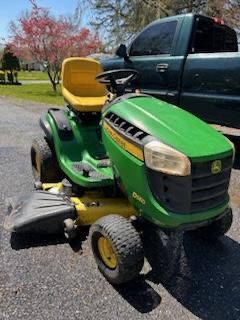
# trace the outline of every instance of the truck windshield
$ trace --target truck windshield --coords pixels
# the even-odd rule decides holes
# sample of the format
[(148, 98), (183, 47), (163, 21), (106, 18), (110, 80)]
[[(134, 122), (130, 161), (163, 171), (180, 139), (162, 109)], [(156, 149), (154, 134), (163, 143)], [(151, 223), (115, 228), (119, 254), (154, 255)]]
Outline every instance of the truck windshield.
[(190, 53), (202, 53), (223, 52), (234, 52), (238, 51), (237, 38), (235, 31), (228, 27), (228, 26), (215, 23), (214, 20), (206, 18), (197, 18), (196, 21), (195, 31), (195, 35), (193, 36), (193, 40), (192, 45), (190, 49)]

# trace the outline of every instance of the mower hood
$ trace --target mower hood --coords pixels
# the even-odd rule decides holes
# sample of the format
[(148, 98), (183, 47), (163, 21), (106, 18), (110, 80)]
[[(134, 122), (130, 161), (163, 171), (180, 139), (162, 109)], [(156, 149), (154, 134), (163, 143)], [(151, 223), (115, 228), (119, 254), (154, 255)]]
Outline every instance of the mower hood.
[(103, 115), (103, 118), (110, 112), (115, 114), (119, 117), (124, 120), (160, 141), (183, 153), (193, 160), (198, 160), (202, 158), (206, 158), (210, 159), (218, 156), (221, 158), (232, 154), (232, 147), (228, 139), (204, 122), (186, 111), (178, 107), (149, 96), (139, 95), (126, 95), (112, 103), (105, 111)]

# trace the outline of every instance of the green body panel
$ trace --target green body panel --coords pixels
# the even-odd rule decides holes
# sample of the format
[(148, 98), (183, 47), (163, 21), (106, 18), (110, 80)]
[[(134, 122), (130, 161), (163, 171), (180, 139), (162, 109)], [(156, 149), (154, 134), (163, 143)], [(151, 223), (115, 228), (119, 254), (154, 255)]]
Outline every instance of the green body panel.
[[(46, 118), (51, 128), (57, 159), (60, 166), (64, 173), (75, 183), (81, 186), (89, 188), (90, 187), (99, 187), (112, 185), (113, 179), (112, 169), (110, 167), (104, 168), (98, 168), (97, 166), (99, 162), (96, 158), (106, 155), (105, 149), (97, 132), (99, 129), (99, 125), (88, 123), (84, 124), (79, 122), (73, 113), (66, 111), (66, 115), (73, 132), (72, 138), (66, 140), (60, 139), (56, 125), (50, 114), (46, 114)], [(83, 161), (95, 169), (94, 170), (107, 177), (107, 179), (101, 180), (100, 178), (94, 180), (84, 176), (74, 169), (73, 164)]]
[[(103, 130), (103, 140), (111, 159), (115, 166), (130, 202), (141, 216), (154, 223), (162, 227), (169, 228), (175, 228), (185, 224), (191, 224), (196, 223), (210, 219), (222, 214), (224, 210), (228, 207), (228, 201), (223, 205), (207, 211), (192, 214), (180, 214), (172, 213), (164, 209), (156, 200), (153, 196), (149, 187), (146, 172), (145, 164), (124, 150), (114, 141), (111, 138), (105, 130)], [(140, 196), (141, 200), (136, 199), (136, 195)]]
[[(165, 23), (171, 21), (177, 21), (177, 25), (172, 45), (170, 54), (133, 56), (129, 55), (129, 60), (114, 56), (116, 57), (101, 60), (104, 70), (108, 70), (124, 68), (136, 69), (140, 73), (139, 81), (139, 85), (143, 93), (149, 94), (187, 110), (204, 120), (210, 123), (216, 123), (236, 128), (240, 128), (240, 86), (239, 82), (240, 64), (240, 56), (239, 52), (229, 52), (193, 53), (189, 52), (190, 44), (195, 35), (195, 24), (198, 19), (210, 20), (211, 19), (197, 14), (186, 14), (160, 19), (155, 21), (141, 31), (142, 32), (153, 25)], [(156, 72), (156, 65), (166, 64), (168, 69), (163, 72)], [(129, 51), (130, 53), (131, 44), (129, 44)]]
[(113, 105), (110, 109), (119, 116), (152, 136), (186, 155), (193, 161), (197, 161), (201, 160), (206, 161), (213, 159), (225, 157), (232, 154), (232, 146), (226, 138), (211, 127), (191, 114), (179, 108), (152, 97), (138, 97), (134, 98), (128, 99)]

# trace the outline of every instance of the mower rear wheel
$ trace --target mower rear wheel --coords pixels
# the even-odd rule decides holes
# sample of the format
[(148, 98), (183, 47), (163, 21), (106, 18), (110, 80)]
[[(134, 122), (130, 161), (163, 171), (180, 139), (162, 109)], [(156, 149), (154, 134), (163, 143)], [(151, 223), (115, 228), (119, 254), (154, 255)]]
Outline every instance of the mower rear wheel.
[(130, 221), (119, 215), (109, 215), (98, 220), (90, 227), (90, 241), (95, 260), (100, 270), (109, 282), (113, 284), (120, 284), (128, 282), (137, 277), (143, 266), (144, 260), (144, 253), (142, 241), (139, 234), (133, 226)]
[(60, 169), (54, 152), (45, 137), (38, 137), (33, 140), (31, 148), (31, 156), (32, 168), (35, 182), (50, 183), (59, 182), (62, 178), (62, 174)]
[(202, 227), (194, 231), (193, 230), (194, 235), (205, 240), (215, 241), (216, 240), (225, 234), (230, 228), (232, 224), (233, 218), (232, 210), (230, 208), (229, 211), (221, 218), (213, 222), (209, 225), (208, 226)]

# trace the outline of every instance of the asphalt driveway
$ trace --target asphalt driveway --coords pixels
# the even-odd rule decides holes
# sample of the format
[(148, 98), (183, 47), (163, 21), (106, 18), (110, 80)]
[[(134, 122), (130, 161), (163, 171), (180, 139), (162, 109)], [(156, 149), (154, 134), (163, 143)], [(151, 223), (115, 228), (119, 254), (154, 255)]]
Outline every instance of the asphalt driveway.
[(240, 171), (234, 169), (231, 184), (231, 194), (234, 217), (234, 223), (228, 234), (215, 244), (209, 245), (198, 241), (189, 235), (185, 235), (181, 243), (178, 238), (170, 242), (165, 236), (161, 235), (163, 251), (159, 254), (162, 258), (162, 264), (154, 263), (156, 254), (154, 243), (149, 242), (152, 266), (146, 263), (142, 274), (136, 282), (120, 287), (114, 287), (107, 282), (99, 272), (93, 259), (87, 239), (87, 230), (83, 230), (76, 241), (71, 246), (61, 237), (20, 237), (6, 233), (2, 227), (4, 216), (3, 203), (5, 198), (29, 192), (33, 189), (33, 183), (30, 162), (29, 151), (32, 139), (41, 132), (38, 126), (38, 117), (48, 106), (27, 102), (18, 102), (0, 96), (0, 285), (0, 319), (23, 320), (108, 319), (135, 319), (205, 319), (209, 320), (232, 319), (240, 319), (240, 217)]

